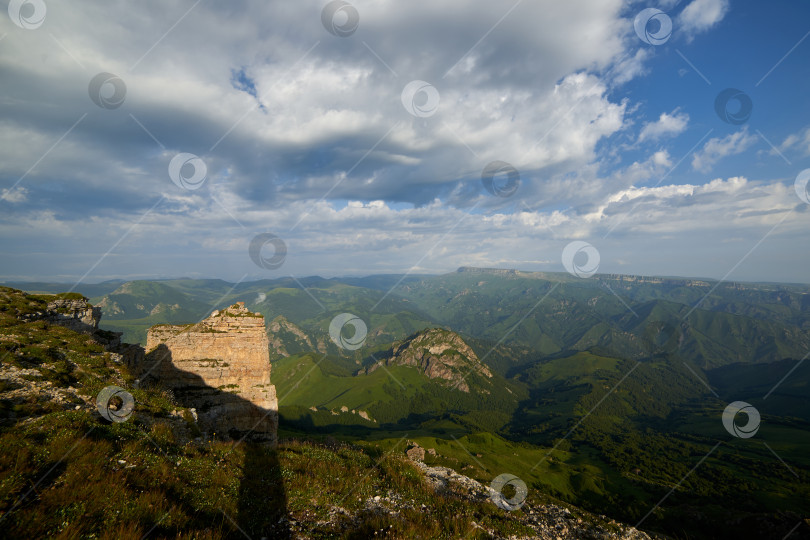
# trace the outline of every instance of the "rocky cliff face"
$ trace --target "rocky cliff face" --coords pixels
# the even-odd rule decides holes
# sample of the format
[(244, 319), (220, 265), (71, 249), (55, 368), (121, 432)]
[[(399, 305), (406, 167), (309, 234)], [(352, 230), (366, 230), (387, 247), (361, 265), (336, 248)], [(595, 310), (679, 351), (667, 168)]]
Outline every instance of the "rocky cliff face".
[(236, 438), (246, 437), (275, 444), (278, 420), (276, 391), (270, 380), (269, 344), (262, 315), (250, 313), (241, 302), (221, 311), (216, 311), (208, 318), (195, 325), (160, 325), (150, 328), (147, 335), (146, 356), (137, 370), (143, 378), (155, 378), (161, 385), (171, 388), (184, 405), (197, 408), (201, 429)]
[[(472, 372), (490, 379), (492, 374), (488, 367), (482, 363), (476, 354), (457, 333), (443, 329), (433, 328), (418, 333), (394, 345), (383, 361), (387, 365), (400, 365), (417, 367), (428, 379), (442, 379), (449, 382), (451, 386), (468, 393), (470, 389), (465, 376)], [(382, 364), (378, 363), (368, 367), (367, 372), (371, 373)]]

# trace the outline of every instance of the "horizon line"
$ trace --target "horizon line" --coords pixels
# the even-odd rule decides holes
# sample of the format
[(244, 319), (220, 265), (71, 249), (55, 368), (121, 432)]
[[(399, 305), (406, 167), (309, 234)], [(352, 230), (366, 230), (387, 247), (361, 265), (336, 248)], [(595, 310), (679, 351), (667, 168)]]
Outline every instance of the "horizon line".
[[(325, 280), (358, 279), (377, 277), (435, 277), (451, 275), (467, 271), (512, 272), (519, 274), (557, 274), (566, 276), (575, 277), (564, 271), (522, 270), (515, 268), (483, 267), (464, 265), (452, 271), (431, 273), (427, 272), (419, 273), (402, 272), (334, 275), (330, 277), (325, 277), (318, 274), (303, 276), (298, 276), (297, 279), (310, 279), (315, 278)], [(618, 276), (651, 279), (704, 281), (711, 282), (749, 284), (810, 286), (810, 282), (777, 281), (757, 280), (728, 280), (699, 276), (683, 276), (606, 272), (593, 274), (593, 277), (606, 276)], [(247, 284), (262, 281), (277, 281), (296, 277), (292, 275), (284, 275), (276, 277), (259, 277), (249, 280), (245, 279), (237, 282), (217, 277), (193, 277), (189, 276), (167, 277), (146, 277), (112, 278), (95, 281), (85, 281), (83, 285), (98, 285), (106, 283), (118, 282), (125, 283), (139, 281), (176, 281), (185, 280), (208, 281), (220, 281), (230, 284)], [(0, 285), (21, 284), (75, 285), (75, 279), (69, 279), (64, 281), (44, 278), (36, 279), (20, 279), (0, 277)]]

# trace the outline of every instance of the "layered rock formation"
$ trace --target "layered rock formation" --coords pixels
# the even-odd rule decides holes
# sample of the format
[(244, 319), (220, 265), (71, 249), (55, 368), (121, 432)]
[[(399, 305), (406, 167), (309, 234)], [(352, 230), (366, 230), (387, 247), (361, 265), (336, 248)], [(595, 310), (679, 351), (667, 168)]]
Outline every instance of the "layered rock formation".
[(96, 331), (102, 314), (100, 307), (94, 307), (85, 299), (57, 299), (47, 304), (48, 313), (48, 319), (55, 323), (69, 328), (76, 331)]
[(324, 354), (327, 349), (326, 344), (323, 339), (308, 336), (302, 329), (286, 319), (283, 315), (279, 315), (268, 324), (267, 331), (271, 346), (271, 350), (274, 355), (273, 360), (280, 358), (288, 357), (292, 355), (316, 350)]
[(102, 313), (101, 308), (92, 306), (85, 297), (77, 298), (58, 298), (48, 303), (45, 311), (39, 311), (20, 315), (21, 320), (31, 321), (36, 320), (45, 320), (53, 324), (57, 324), (79, 332), (88, 332), (92, 333), (98, 330), (98, 326)]
[[(414, 366), (430, 379), (442, 379), (451, 383), (449, 386), (468, 393), (470, 389), (465, 377), (473, 372), (488, 379), (493, 376), (490, 370), (456, 332), (436, 328), (432, 328), (420, 332), (393, 346), (382, 361), (387, 365)], [(370, 374), (382, 364), (377, 362), (365, 371)]]
[(170, 388), (185, 406), (197, 408), (200, 427), (204, 430), (237, 439), (245, 437), (275, 444), (278, 419), (276, 391), (270, 380), (269, 344), (262, 315), (252, 313), (246, 309), (242, 301), (224, 310), (213, 312), (210, 317), (194, 325), (158, 325), (148, 329), (146, 356), (137, 370), (143, 378), (154, 378), (163, 386)]

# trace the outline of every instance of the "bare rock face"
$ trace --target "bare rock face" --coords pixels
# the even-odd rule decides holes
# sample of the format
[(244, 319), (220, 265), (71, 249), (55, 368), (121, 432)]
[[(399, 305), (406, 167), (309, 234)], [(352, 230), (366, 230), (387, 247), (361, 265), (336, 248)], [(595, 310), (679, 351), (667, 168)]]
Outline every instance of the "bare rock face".
[[(428, 379), (443, 379), (459, 390), (469, 393), (470, 389), (465, 379), (465, 375), (474, 372), (489, 379), (493, 376), (488, 367), (482, 363), (474, 351), (455, 333), (444, 329), (432, 328), (418, 333), (394, 345), (384, 361), (387, 365), (400, 365), (417, 367)], [(368, 368), (367, 373), (372, 372), (380, 366), (379, 362)]]
[(240, 302), (224, 310), (213, 312), (210, 317), (195, 325), (158, 325), (148, 329), (146, 355), (138, 371), (143, 378), (154, 378), (162, 385), (172, 389), (179, 400), (186, 406), (197, 408), (200, 429), (239, 440), (243, 437), (275, 444), (277, 440), (278, 408), (275, 388), (270, 381), (269, 344), (262, 315), (252, 313)]
[(282, 315), (279, 315), (268, 324), (267, 332), (269, 337), (272, 348), (277, 358), (288, 357), (297, 353), (315, 350), (325, 353), (326, 349), (325, 344), (321, 342), (316, 342), (299, 327), (288, 320)]

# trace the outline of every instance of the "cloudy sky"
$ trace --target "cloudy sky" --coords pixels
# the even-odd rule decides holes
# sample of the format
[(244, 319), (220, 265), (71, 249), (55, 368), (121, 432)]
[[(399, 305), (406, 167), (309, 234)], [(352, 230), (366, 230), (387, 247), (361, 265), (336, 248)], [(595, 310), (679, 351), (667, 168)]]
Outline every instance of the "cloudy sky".
[[(0, 278), (93, 282), (111, 278), (212, 277), (234, 280), (288, 276), (447, 272), (464, 265), (555, 271), (595, 269), (602, 273), (696, 276), (733, 280), (808, 282), (810, 208), (805, 171), (810, 165), (810, 4), (795, 1), (663, 0), (656, 2), (523, 0), (496, 2), (451, 0), (245, 1), (1, 0), (0, 23)], [(574, 241), (590, 246), (564, 265), (563, 250)]]

